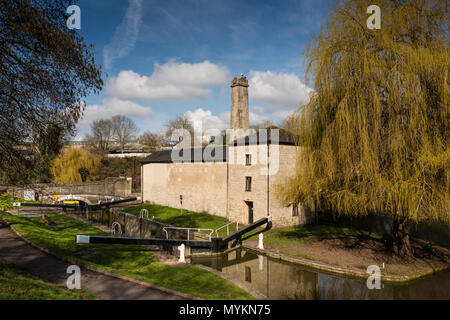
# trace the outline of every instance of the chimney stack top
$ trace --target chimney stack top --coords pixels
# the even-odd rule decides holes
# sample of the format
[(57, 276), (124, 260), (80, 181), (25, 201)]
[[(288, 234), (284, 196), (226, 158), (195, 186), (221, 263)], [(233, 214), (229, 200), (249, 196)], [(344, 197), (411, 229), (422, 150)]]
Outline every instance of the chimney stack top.
[(241, 77), (239, 78), (236, 77), (232, 79), (231, 87), (240, 86), (248, 87), (248, 81), (245, 75), (241, 74)]

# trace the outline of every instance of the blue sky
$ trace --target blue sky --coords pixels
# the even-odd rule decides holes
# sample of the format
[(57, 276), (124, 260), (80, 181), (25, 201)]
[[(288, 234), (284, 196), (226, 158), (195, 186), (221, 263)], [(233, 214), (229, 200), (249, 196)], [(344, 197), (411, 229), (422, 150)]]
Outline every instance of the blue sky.
[(281, 0), (277, 1), (191, 0), (166, 1), (140, 0), (81, 0), (76, 3), (81, 8), (81, 29), (77, 31), (84, 37), (86, 42), (94, 44), (96, 62), (102, 65), (105, 87), (101, 94), (87, 97), (85, 114), (78, 126), (78, 139), (88, 132), (90, 123), (94, 120), (124, 114), (135, 120), (141, 132), (148, 131), (162, 131), (166, 122), (183, 113), (191, 118), (197, 128), (213, 128), (223, 129), (228, 127), (231, 89), (230, 84), (233, 77), (245, 74), (249, 80), (249, 101), (252, 125), (267, 119), (279, 122), (302, 103), (306, 102), (311, 89), (304, 82), (304, 60), (300, 52), (325, 21), (332, 0)]

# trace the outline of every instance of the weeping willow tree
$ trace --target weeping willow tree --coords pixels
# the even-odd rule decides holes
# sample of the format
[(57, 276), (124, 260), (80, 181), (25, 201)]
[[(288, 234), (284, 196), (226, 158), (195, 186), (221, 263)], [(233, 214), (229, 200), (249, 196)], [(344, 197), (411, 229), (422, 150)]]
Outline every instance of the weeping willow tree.
[(68, 148), (63, 151), (61, 155), (56, 158), (52, 163), (51, 168), (51, 172), (54, 177), (54, 182), (59, 183), (69, 183), (91, 181), (97, 180), (99, 176), (99, 171), (101, 167), (101, 157), (92, 155), (89, 151), (75, 148)]
[[(337, 3), (331, 10), (327, 22), (305, 51), (307, 59), (307, 80), (313, 81), (315, 90), (309, 103), (300, 109), (298, 114), (290, 118), (292, 128), (296, 128), (301, 148), (295, 177), (288, 181), (279, 196), (287, 203), (301, 202), (324, 211), (351, 216), (362, 216), (370, 214), (390, 215), (392, 235), (390, 246), (403, 256), (412, 254), (408, 230), (411, 224), (433, 219), (449, 223), (450, 217), (449, 187), (450, 183), (449, 158), (450, 154), (449, 141), (450, 136), (449, 85), (448, 9), (446, 1), (405, 0), (401, 1), (345, 0)], [(376, 3), (381, 9), (381, 29), (370, 30), (366, 25), (367, 7)]]

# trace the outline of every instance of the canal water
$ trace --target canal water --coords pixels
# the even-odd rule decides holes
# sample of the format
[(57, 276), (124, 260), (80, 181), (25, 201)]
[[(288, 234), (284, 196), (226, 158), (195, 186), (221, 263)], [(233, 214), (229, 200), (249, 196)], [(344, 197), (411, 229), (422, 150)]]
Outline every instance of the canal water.
[(252, 288), (270, 299), (281, 300), (308, 300), (323, 299), (330, 300), (335, 299), (358, 300), (387, 299), (391, 300), (424, 299), (450, 299), (450, 270), (443, 271), (430, 276), (403, 284), (381, 283), (381, 289), (367, 289), (366, 279), (355, 279), (318, 272), (297, 264), (289, 263), (259, 255), (253, 251), (240, 248), (217, 257), (209, 257), (205, 256), (191, 257), (191, 263), (205, 265), (227, 274), (233, 278), (248, 283)]

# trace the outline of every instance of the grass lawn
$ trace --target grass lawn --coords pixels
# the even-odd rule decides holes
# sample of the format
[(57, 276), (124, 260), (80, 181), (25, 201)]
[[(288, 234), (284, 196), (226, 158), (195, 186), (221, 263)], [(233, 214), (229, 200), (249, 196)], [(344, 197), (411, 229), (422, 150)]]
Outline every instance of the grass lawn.
[[(141, 209), (148, 209), (150, 219), (154, 216), (156, 220), (181, 227), (196, 228), (206, 228), (215, 230), (231, 222), (225, 218), (205, 213), (201, 213), (185, 210), (183, 208), (183, 214), (181, 214), (179, 209), (153, 204), (146, 204), (144, 205), (139, 205), (126, 207), (121, 210), (138, 215), (139, 215)], [(234, 232), (236, 229), (235, 223), (229, 226), (230, 232)]]
[(0, 300), (44, 300), (48, 299), (57, 300), (91, 300), (96, 299), (96, 297), (86, 292), (78, 290), (71, 290), (61, 287), (49, 282), (44, 281), (37, 277), (23, 270), (5, 262), (0, 259)]
[(254, 299), (251, 295), (231, 282), (203, 269), (194, 266), (172, 267), (161, 262), (154, 256), (152, 252), (140, 246), (134, 245), (78, 244), (74, 243), (76, 234), (93, 235), (109, 235), (90, 225), (70, 217), (58, 214), (48, 214), (49, 218), (57, 224), (46, 226), (40, 219), (19, 217), (3, 212), (1, 214), (25, 237), (36, 244), (62, 256), (112, 272), (121, 274), (200, 297), (208, 299)]

